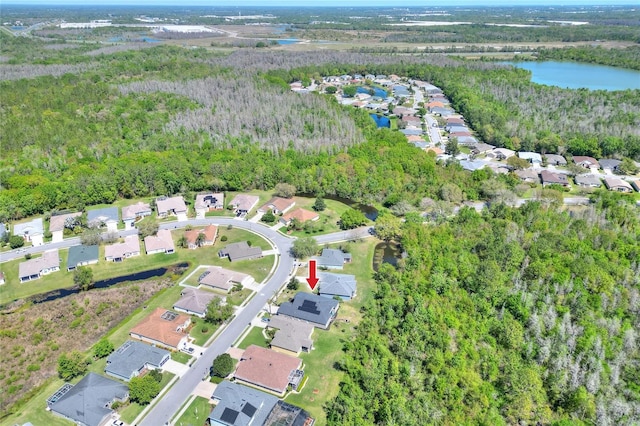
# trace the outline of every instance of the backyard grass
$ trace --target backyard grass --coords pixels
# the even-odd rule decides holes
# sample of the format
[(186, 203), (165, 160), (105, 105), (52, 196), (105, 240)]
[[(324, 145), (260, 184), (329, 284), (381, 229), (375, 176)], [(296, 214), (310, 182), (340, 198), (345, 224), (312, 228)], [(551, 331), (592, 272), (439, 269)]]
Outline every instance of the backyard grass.
[(192, 402), (180, 418), (176, 422), (172, 423), (179, 426), (200, 426), (204, 425), (211, 411), (212, 407), (208, 399), (198, 396)]
[[(131, 424), (138, 416), (144, 409), (147, 405), (141, 405), (137, 403), (133, 402), (124, 407), (118, 410), (120, 414), (122, 420), (126, 423)], [(165, 388), (175, 375), (171, 373), (167, 372), (162, 372), (162, 380), (160, 383), (161, 392)]]
[(172, 352), (171, 353), (171, 359), (180, 363), (187, 365), (192, 357), (192, 356), (186, 353), (179, 351), (174, 351)]
[[(178, 248), (175, 254), (167, 254), (141, 255), (127, 259), (122, 262), (108, 262), (104, 260), (105, 247), (100, 245), (99, 254), (100, 261), (96, 264), (89, 266), (92, 270), (95, 281), (107, 279), (153, 269), (171, 266), (179, 263), (188, 262), (194, 268), (202, 264), (208, 264), (229, 267), (234, 270), (252, 275), (257, 282), (264, 280), (271, 269), (274, 259), (271, 255), (260, 259), (234, 262), (232, 266), (228, 259), (218, 257), (218, 251), (229, 243), (241, 241), (250, 241), (253, 246), (259, 246), (265, 250), (271, 249), (270, 244), (263, 238), (253, 233), (241, 229), (221, 227), (217, 241), (213, 246), (207, 246), (194, 250), (182, 249)], [(26, 260), (22, 258), (2, 264), (2, 270), (5, 274), (6, 283), (0, 287), (0, 305), (30, 296), (58, 289), (74, 287), (73, 272), (66, 272), (68, 249), (59, 250), (61, 260), (60, 265), (60, 271), (46, 275), (39, 279), (23, 283), (19, 282), (18, 273), (19, 263)], [(184, 231), (177, 230), (172, 232), (175, 244)], [(220, 241), (221, 235), (226, 235), (228, 239), (225, 243)]]
[(330, 330), (316, 330), (313, 335), (314, 349), (309, 353), (304, 353), (299, 357), (303, 360), (305, 375), (309, 377), (300, 394), (291, 392), (286, 398), (286, 402), (302, 407), (310, 413), (316, 420), (316, 424), (321, 425), (326, 424), (326, 415), (323, 407), (338, 394), (340, 382), (344, 373), (336, 369), (335, 365), (343, 356), (343, 344), (353, 336), (353, 326), (344, 324), (333, 324)]
[(251, 345), (254, 345), (266, 348), (268, 347), (267, 341), (263, 334), (263, 328), (259, 327), (252, 327), (250, 331), (242, 341), (242, 342), (236, 346), (241, 349), (245, 349)]
[(244, 301), (253, 291), (249, 289), (245, 288), (243, 288), (243, 289), (237, 292), (229, 293), (226, 298), (227, 303), (234, 306), (238, 306), (242, 304)]

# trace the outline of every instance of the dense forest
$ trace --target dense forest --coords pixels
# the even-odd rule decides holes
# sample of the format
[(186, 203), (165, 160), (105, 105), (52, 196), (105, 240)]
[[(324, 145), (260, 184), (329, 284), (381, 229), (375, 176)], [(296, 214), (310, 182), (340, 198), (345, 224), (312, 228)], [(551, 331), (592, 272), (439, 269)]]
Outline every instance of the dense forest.
[(638, 329), (640, 321), (640, 223), (633, 206), (619, 203), (616, 197), (603, 192), (594, 205), (583, 210), (559, 213), (534, 201), (517, 210), (496, 204), (482, 216), (467, 207), (449, 222), (426, 226), (408, 221), (403, 228), (401, 241), (408, 254), (398, 270), (386, 265), (375, 276), (377, 284), (374, 303), (367, 307), (355, 341), (346, 342), (346, 359), (340, 364), (346, 375), (337, 399), (327, 407), (331, 425), (399, 424), (406, 425), (447, 424), (570, 424), (627, 425), (640, 423), (640, 357)]
[[(639, 158), (640, 154), (640, 98), (636, 91), (610, 92), (572, 91), (530, 84), (529, 73), (482, 61), (461, 61), (441, 55), (375, 55), (332, 52), (287, 53), (242, 50), (229, 55), (211, 54), (205, 50), (158, 46), (153, 48), (93, 54), (91, 50), (71, 54), (73, 65), (65, 65), (54, 49), (48, 65), (33, 68), (25, 63), (0, 65), (2, 76), (12, 81), (0, 82), (0, 122), (4, 130), (0, 201), (0, 220), (10, 220), (67, 208), (78, 209), (88, 205), (113, 202), (118, 196), (127, 198), (211, 189), (240, 190), (270, 188), (281, 181), (293, 184), (302, 192), (344, 197), (357, 201), (395, 203), (401, 200), (417, 207), (425, 197), (440, 198), (442, 184), (450, 178), (465, 190), (454, 200), (487, 198), (481, 183), (491, 177), (472, 178), (454, 166), (436, 168), (434, 159), (406, 143), (402, 135), (376, 129), (366, 113), (340, 106), (319, 95), (296, 96), (287, 89), (289, 81), (348, 73), (398, 74), (430, 81), (441, 87), (485, 142), (526, 150)], [(39, 41), (32, 40), (3, 44), (3, 54), (17, 57)], [(513, 191), (515, 181), (501, 177), (500, 184)], [(57, 76), (40, 75), (49, 71)]]

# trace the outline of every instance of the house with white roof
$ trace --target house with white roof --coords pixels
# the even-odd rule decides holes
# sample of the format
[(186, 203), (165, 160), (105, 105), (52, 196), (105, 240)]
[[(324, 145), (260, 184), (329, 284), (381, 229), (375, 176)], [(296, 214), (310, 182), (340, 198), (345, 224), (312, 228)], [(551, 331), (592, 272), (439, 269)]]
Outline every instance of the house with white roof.
[(518, 155), (520, 159), (523, 159), (529, 161), (532, 165), (534, 167), (540, 167), (542, 164), (542, 158), (540, 154), (539, 153), (531, 152), (519, 152)]
[(147, 255), (152, 254), (161, 253), (170, 254), (175, 252), (175, 248), (172, 236), (170, 230), (162, 229), (157, 231), (157, 235), (152, 235), (145, 237), (144, 241), (145, 245), (145, 250)]
[(176, 216), (178, 221), (187, 221), (187, 208), (184, 200), (182, 196), (176, 196), (174, 197), (161, 197), (156, 199), (156, 205), (157, 209), (158, 217), (163, 218), (167, 218), (170, 214)]
[(140, 254), (140, 242), (137, 235), (132, 235), (124, 237), (124, 242), (105, 246), (105, 258), (107, 261), (120, 262), (127, 258), (141, 255)]
[(36, 218), (28, 222), (18, 223), (13, 226), (13, 235), (17, 235), (22, 237), (27, 242), (31, 242), (33, 246), (38, 246), (43, 245), (44, 229), (43, 222), (42, 218)]
[(42, 275), (46, 275), (53, 272), (59, 271), (60, 258), (59, 257), (58, 249), (54, 249), (43, 253), (41, 257), (28, 260), (19, 264), (19, 276), (20, 282), (24, 282), (40, 278)]

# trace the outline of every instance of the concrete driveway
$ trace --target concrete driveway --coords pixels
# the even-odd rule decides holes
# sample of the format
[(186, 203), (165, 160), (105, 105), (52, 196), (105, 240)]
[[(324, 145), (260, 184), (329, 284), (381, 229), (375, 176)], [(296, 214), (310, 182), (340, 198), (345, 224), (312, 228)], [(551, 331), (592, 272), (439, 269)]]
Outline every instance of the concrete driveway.
[(187, 365), (180, 363), (174, 360), (170, 359), (163, 366), (163, 370), (167, 371), (176, 375), (180, 377), (186, 373), (190, 369)]

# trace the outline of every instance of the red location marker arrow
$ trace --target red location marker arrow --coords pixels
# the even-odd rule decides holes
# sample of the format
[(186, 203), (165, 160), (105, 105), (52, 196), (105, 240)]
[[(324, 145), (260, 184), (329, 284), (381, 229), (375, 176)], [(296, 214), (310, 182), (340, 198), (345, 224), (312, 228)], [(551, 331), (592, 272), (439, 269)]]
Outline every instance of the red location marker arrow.
[(309, 268), (309, 277), (306, 279), (312, 291), (313, 290), (317, 284), (319, 280), (316, 276), (316, 260), (309, 260), (308, 264)]

